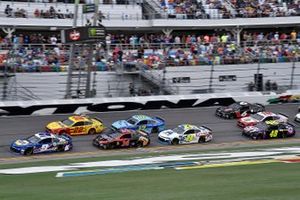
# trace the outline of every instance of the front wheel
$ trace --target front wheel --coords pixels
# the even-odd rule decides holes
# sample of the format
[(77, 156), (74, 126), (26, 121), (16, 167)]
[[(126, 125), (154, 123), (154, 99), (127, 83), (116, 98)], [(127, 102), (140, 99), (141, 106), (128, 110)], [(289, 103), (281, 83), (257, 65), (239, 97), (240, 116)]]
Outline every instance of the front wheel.
[(172, 140), (172, 144), (174, 145), (178, 145), (179, 144), (179, 140), (175, 138), (175, 139)]
[(33, 154), (33, 148), (29, 148), (25, 150), (24, 155), (28, 156)]
[(258, 140), (262, 140), (263, 139), (263, 135), (259, 134), (260, 135), (257, 135), (254, 139)]

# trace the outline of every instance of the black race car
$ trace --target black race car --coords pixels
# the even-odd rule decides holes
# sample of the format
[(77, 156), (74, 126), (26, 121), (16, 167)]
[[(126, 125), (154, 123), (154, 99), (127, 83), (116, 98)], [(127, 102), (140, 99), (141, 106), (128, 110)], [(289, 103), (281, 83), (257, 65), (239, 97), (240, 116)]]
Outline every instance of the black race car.
[(239, 118), (248, 116), (251, 114), (264, 111), (265, 109), (266, 108), (262, 105), (257, 103), (251, 104), (247, 102), (241, 101), (240, 102), (236, 102), (228, 106), (223, 106), (216, 109), (215, 115), (222, 118), (229, 119)]
[(270, 120), (272, 121), (261, 122), (257, 124), (254, 126), (248, 126), (244, 128), (242, 134), (256, 140), (265, 139), (280, 138), (284, 138), (294, 136), (296, 132), (295, 133), (295, 128), (292, 124), (285, 122), (279, 122), (274, 120)]
[(107, 133), (103, 133), (97, 136), (93, 141), (93, 145), (100, 148), (105, 149), (111, 149), (123, 147), (144, 147), (150, 144), (150, 139), (149, 135), (145, 132), (140, 130), (120, 129), (111, 129), (107, 131), (105, 132)]

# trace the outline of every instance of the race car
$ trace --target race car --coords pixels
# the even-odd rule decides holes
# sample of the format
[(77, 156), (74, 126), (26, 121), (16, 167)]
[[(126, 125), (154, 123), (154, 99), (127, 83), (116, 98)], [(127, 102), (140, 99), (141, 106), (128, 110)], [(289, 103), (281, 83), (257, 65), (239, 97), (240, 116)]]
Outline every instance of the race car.
[(57, 121), (49, 123), (46, 127), (46, 130), (52, 133), (57, 134), (67, 134), (72, 136), (77, 135), (81, 135), (92, 134), (101, 133), (105, 128), (101, 120), (97, 118), (91, 118), (87, 116), (79, 115), (75, 115), (77, 116), (71, 116), (66, 119), (61, 121)]
[(71, 150), (73, 146), (72, 144), (72, 140), (69, 136), (64, 134), (62, 135), (57, 135), (47, 132), (39, 132), (25, 139), (20, 139), (13, 142), (10, 147), (11, 151), (22, 154), (23, 155), (28, 155), (40, 153), (51, 152), (60, 152), (67, 151)]
[(120, 129), (109, 129), (107, 133), (103, 133), (97, 136), (93, 141), (93, 145), (100, 148), (105, 149), (111, 149), (123, 147), (144, 147), (150, 144), (150, 139), (148, 135), (148, 134), (141, 130)]
[(134, 115), (126, 120), (119, 120), (115, 122), (112, 124), (112, 128), (117, 129), (122, 129), (124, 128), (134, 130), (143, 130), (148, 133), (157, 133), (165, 129), (165, 120), (161, 119), (163, 118), (155, 117), (151, 117), (144, 115)]
[(289, 117), (281, 113), (277, 114), (276, 114), (272, 112), (268, 112), (264, 111), (265, 112), (259, 112), (255, 114), (253, 114), (247, 117), (240, 118), (237, 122), (237, 124), (238, 126), (243, 128), (247, 126), (252, 126), (260, 122), (268, 121), (270, 120), (274, 120), (280, 122), (287, 122)]
[(253, 126), (248, 126), (244, 128), (242, 134), (256, 140), (264, 139), (279, 138), (284, 138), (294, 136), (296, 132), (295, 133), (295, 128), (292, 124), (284, 122), (280, 122), (273, 120), (269, 120), (271, 121), (260, 122), (257, 124)]
[(171, 130), (171, 129), (163, 131), (159, 133), (158, 138), (160, 142), (174, 145), (181, 144), (202, 143), (211, 141), (213, 137), (212, 134), (212, 130), (207, 127), (203, 126), (198, 127), (194, 125), (188, 124), (182, 124)]
[(265, 109), (263, 105), (257, 103), (251, 104), (247, 102), (242, 101), (240, 102), (236, 102), (228, 106), (223, 106), (216, 109), (215, 115), (222, 118), (229, 119), (239, 118), (248, 116), (251, 114), (264, 111)]

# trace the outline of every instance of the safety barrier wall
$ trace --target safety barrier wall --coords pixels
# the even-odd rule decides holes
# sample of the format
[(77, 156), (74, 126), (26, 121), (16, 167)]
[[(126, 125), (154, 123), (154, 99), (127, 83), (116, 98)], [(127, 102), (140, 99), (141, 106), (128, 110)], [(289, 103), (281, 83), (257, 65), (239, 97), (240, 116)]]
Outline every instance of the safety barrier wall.
[(9, 115), (9, 116), (16, 115), (36, 115), (59, 114), (90, 112), (101, 112), (145, 110), (153, 109), (174, 108), (186, 108), (203, 107), (224, 105), (228, 105), (236, 101), (246, 101), (252, 103), (259, 103), (264, 104), (275, 103), (300, 102), (300, 90), (291, 90), (283, 94), (276, 94), (271, 92), (267, 94), (259, 93), (261, 92), (237, 93), (202, 94), (200, 95), (185, 95), (163, 96), (136, 97), (120, 98), (103, 98), (95, 99), (73, 100), (62, 100), (40, 101), (28, 101), (6, 102), (0, 102), (0, 115), (4, 116)]

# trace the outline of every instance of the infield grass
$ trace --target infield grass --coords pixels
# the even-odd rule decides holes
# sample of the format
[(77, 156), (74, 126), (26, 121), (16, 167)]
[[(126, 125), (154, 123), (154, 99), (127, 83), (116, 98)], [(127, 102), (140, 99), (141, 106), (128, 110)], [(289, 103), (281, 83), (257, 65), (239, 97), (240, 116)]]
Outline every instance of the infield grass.
[(300, 197), (300, 164), (271, 163), (267, 164), (228, 167), (185, 170), (177, 171), (173, 169), (156, 170), (100, 175), (80, 177), (58, 178), (55, 177), (56, 173), (46, 173), (23, 175), (0, 175), (0, 200), (35, 200), (39, 199), (46, 200), (121, 200), (199, 200), (286, 200), (298, 200)]

